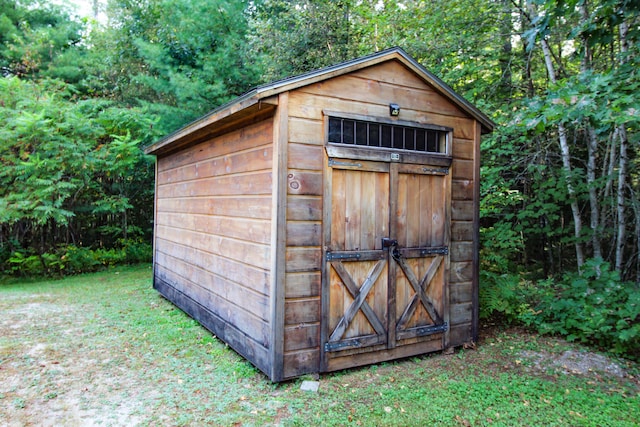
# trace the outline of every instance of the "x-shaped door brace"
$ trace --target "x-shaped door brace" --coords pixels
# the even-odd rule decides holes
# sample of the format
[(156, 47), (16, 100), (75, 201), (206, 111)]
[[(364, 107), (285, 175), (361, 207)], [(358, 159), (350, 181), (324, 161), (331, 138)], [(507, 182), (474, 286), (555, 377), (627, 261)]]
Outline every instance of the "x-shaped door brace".
[(418, 281), (416, 276), (404, 257), (400, 256), (393, 257), (400, 266), (415, 292), (415, 293), (407, 306), (397, 324), (396, 330), (400, 331), (406, 329), (406, 324), (417, 308), (418, 300), (422, 303), (428, 313), (436, 325), (443, 324), (443, 319), (437, 311), (431, 300), (426, 294), (426, 292), (443, 260), (443, 256), (436, 256), (429, 267), (422, 281)]
[(329, 342), (339, 341), (342, 337), (351, 322), (360, 309), (371, 324), (378, 335), (385, 335), (386, 333), (384, 326), (366, 300), (367, 295), (377, 280), (387, 260), (383, 259), (378, 261), (369, 272), (362, 285), (358, 288), (351, 276), (344, 266), (342, 262), (332, 262), (331, 265), (337, 273), (354, 300), (348, 308), (340, 320), (329, 338)]

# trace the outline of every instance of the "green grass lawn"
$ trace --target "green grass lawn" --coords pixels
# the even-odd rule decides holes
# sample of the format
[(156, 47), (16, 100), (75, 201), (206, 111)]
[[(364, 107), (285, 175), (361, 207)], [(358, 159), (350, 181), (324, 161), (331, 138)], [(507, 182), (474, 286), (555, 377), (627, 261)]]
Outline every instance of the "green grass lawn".
[(58, 280), (11, 281), (0, 284), (0, 426), (45, 425), (254, 425), (473, 426), (494, 425), (517, 426), (635, 426), (640, 418), (640, 390), (637, 364), (615, 361), (627, 374), (620, 376), (595, 369), (579, 374), (569, 368), (553, 362), (567, 352), (589, 356), (587, 349), (520, 331), (484, 328), (477, 350), (459, 350), (449, 355), (437, 354), (321, 376), (318, 393), (300, 391), (301, 379), (274, 385), (248, 363), (153, 290), (151, 286), (151, 269), (147, 264)]

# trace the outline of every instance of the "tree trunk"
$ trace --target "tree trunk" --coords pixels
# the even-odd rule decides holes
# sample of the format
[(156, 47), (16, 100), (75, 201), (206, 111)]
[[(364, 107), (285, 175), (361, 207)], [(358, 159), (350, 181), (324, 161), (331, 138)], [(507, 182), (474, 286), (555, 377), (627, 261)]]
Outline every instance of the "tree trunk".
[[(593, 256), (597, 258), (602, 258), (602, 253), (599, 235), (599, 205), (596, 184), (596, 159), (598, 151), (598, 140), (597, 135), (591, 124), (587, 122), (585, 126), (587, 141), (588, 154), (587, 169), (587, 181), (589, 194), (591, 238), (593, 250)], [(588, 37), (586, 33), (582, 31), (581, 36), (584, 52), (581, 61), (581, 71), (583, 74), (591, 71), (591, 50)], [(584, 0), (580, 6), (581, 23), (584, 28), (588, 25), (589, 19), (588, 1)]]
[(617, 229), (616, 244), (615, 267), (617, 271), (622, 272), (626, 228), (625, 209), (625, 193), (627, 170), (627, 147), (628, 143), (626, 130), (622, 124), (618, 129), (618, 135), (620, 139), (620, 149), (618, 175), (617, 200)]
[[(625, 192), (627, 176), (627, 166), (628, 162), (627, 153), (628, 140), (625, 125), (619, 125), (617, 130), (620, 141), (620, 149), (618, 175), (617, 200), (617, 222), (618, 226), (616, 240), (615, 269), (622, 273), (624, 250), (626, 228), (625, 207)], [(619, 27), (621, 58), (621, 63), (625, 64), (628, 50), (627, 36), (629, 27), (627, 23), (623, 20)]]
[(599, 202), (596, 185), (596, 160), (598, 145), (597, 134), (589, 124), (587, 128), (588, 140), (588, 152), (587, 175), (587, 179), (589, 191), (590, 213), (590, 226), (592, 233), (593, 256), (597, 258), (602, 258), (602, 253), (599, 233)]
[[(582, 245), (580, 242), (582, 226), (579, 208), (574, 188), (572, 184), (572, 170), (570, 160), (570, 151), (567, 139), (567, 131), (563, 123), (558, 123), (558, 135), (561, 152), (561, 156), (564, 170), (567, 177), (567, 190), (571, 203), (571, 207), (574, 223), (575, 248), (577, 265), (580, 270), (584, 263), (584, 255)], [(556, 80), (555, 70), (553, 64), (551, 51), (547, 41), (542, 37), (541, 44), (546, 66), (550, 81), (555, 84)], [(534, 12), (533, 5), (529, 4), (533, 16)]]

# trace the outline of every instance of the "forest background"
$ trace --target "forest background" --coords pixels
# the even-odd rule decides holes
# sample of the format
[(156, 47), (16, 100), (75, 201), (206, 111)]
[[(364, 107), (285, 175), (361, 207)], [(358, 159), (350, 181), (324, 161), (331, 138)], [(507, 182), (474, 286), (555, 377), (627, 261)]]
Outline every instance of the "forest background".
[(527, 325), (541, 332), (556, 333), (635, 359), (640, 358), (640, 132), (639, 70), (640, 2), (629, 0), (253, 0), (89, 0), (94, 17), (81, 17), (68, 5), (36, 0), (0, 0), (0, 273), (6, 275), (64, 275), (90, 271), (109, 265), (150, 260), (153, 211), (153, 161), (141, 148), (259, 84), (327, 66), (398, 45), (496, 121), (495, 132), (482, 141), (481, 222), (481, 316)]

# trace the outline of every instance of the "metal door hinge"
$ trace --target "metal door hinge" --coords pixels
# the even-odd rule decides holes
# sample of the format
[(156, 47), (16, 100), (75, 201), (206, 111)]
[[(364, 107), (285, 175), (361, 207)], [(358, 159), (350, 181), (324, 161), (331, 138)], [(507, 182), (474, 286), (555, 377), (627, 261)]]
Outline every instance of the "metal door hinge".
[(327, 262), (328, 261), (338, 260), (353, 259), (360, 259), (362, 255), (358, 252), (342, 253), (335, 253), (327, 251), (325, 257)]

